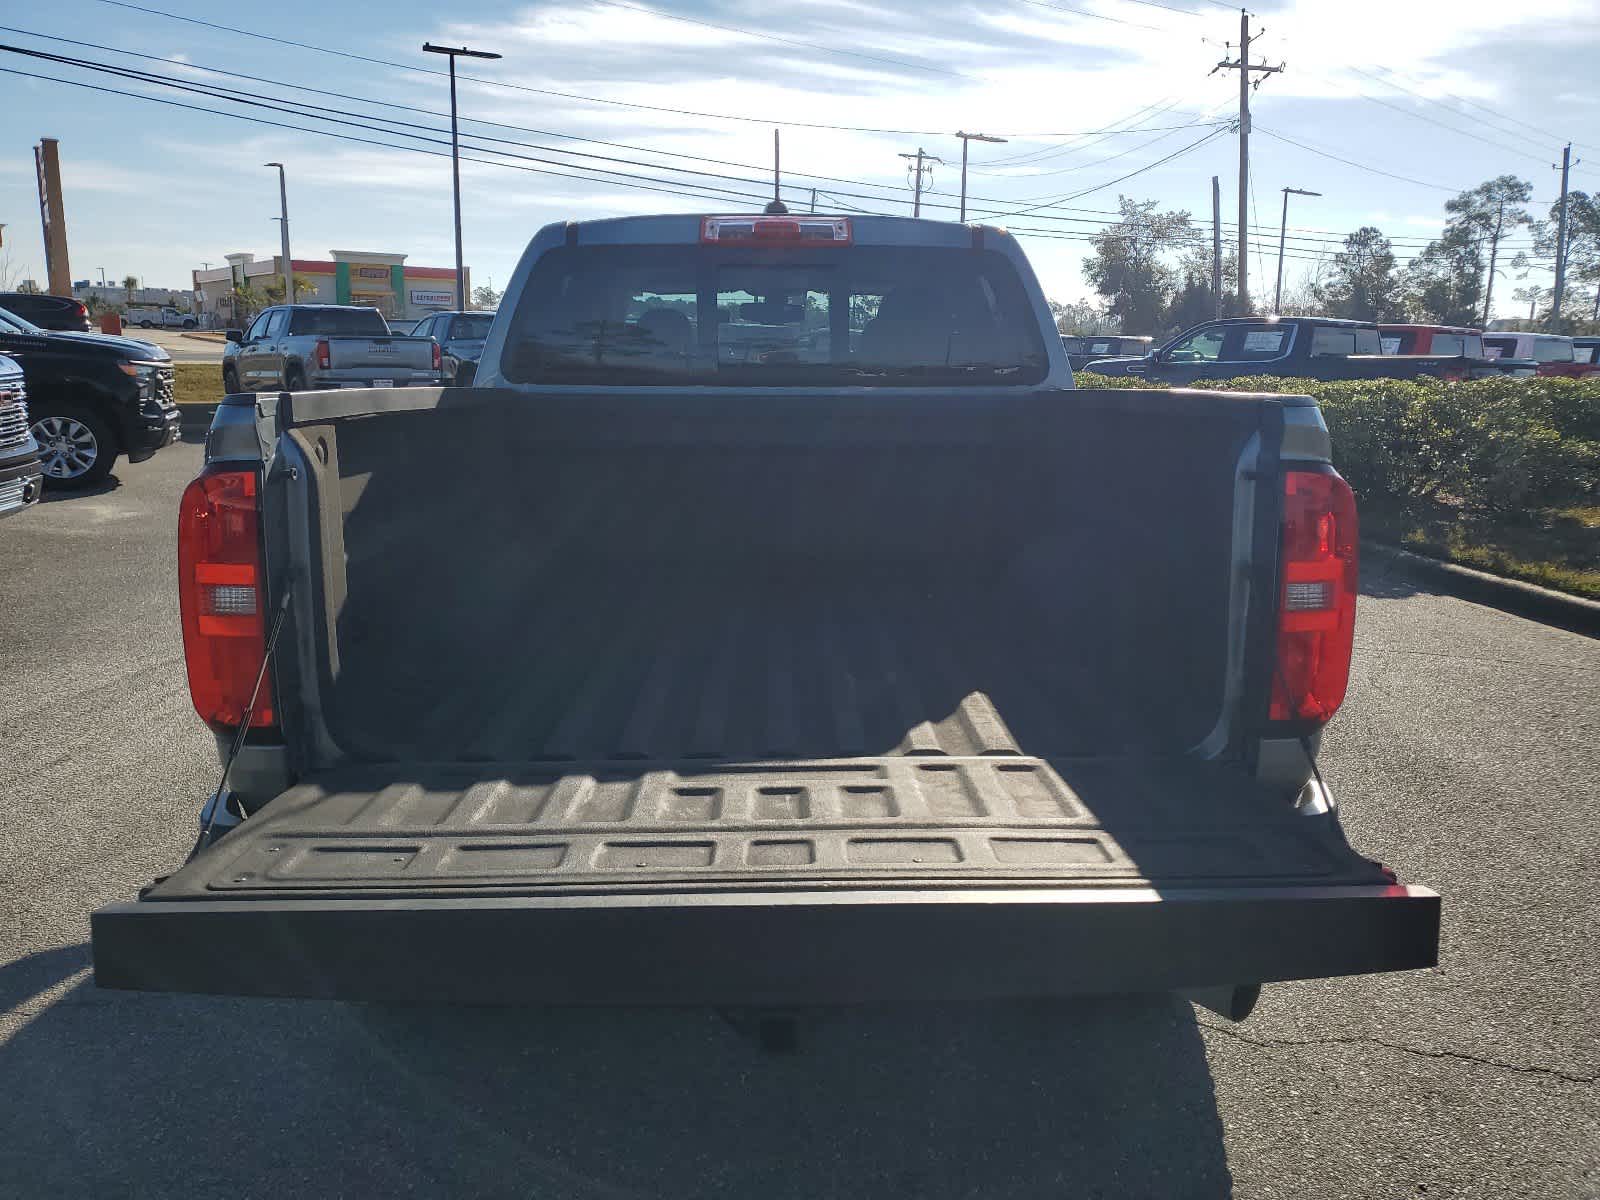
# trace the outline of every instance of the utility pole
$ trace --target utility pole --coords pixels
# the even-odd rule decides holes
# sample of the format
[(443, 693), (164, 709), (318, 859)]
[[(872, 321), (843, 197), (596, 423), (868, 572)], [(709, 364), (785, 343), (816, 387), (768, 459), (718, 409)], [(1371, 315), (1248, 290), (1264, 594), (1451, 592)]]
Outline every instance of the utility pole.
[(968, 149), (969, 142), (974, 140), (986, 143), (1002, 144), (1009, 140), (1005, 138), (958, 131), (955, 136), (962, 140), (962, 159), (960, 189), (959, 221), (965, 224), (966, 212)]
[(1280, 225), (1280, 243), (1278, 251), (1278, 258), (1274, 305), (1273, 310), (1275, 314), (1281, 313), (1281, 298), (1285, 249), (1287, 212), (1288, 196), (1293, 194), (1311, 197), (1321, 197), (1320, 192), (1288, 187), (1282, 189), (1283, 196), (1282, 215)]
[(286, 192), (285, 169), (281, 162), (273, 162), (263, 165), (277, 168), (280, 182), (280, 198), (281, 214), (280, 218), (282, 273), (284, 292), (283, 304), (290, 305), (295, 303)]
[[(1250, 310), (1248, 279), (1248, 241), (1249, 219), (1248, 191), (1249, 179), (1249, 135), (1250, 129), (1249, 92), (1260, 84), (1261, 78), (1251, 83), (1251, 74), (1262, 76), (1284, 71), (1284, 65), (1252, 64), (1249, 59), (1251, 36), (1248, 10), (1241, 9), (1239, 56), (1237, 61), (1223, 60), (1212, 70), (1239, 70), (1239, 86), (1238, 147), (1239, 151), (1238, 203), (1238, 292), (1242, 312), (1247, 314)], [(1254, 36), (1259, 37), (1263, 31), (1258, 31)]]
[(1220, 178), (1214, 175), (1211, 182), (1212, 200), (1212, 287), (1214, 298), (1214, 315), (1217, 320), (1223, 318), (1224, 306), (1222, 287), (1222, 276), (1220, 202)]
[(466, 310), (466, 286), (463, 257), (460, 188), (456, 60), (458, 56), (495, 61), (503, 56), (497, 53), (472, 50), (464, 46), (453, 48), (424, 42), (423, 51), (449, 56), (452, 161), (455, 249), (455, 286), (456, 310)]
[(1558, 225), (1553, 303), (1550, 329), (1558, 333), (1561, 328), (1561, 315), (1564, 296), (1568, 248), (1567, 244), (1569, 176), (1571, 164), (1571, 143), (1564, 146), (1561, 167), (1560, 215)]
[(817, 190), (814, 186), (811, 190), (810, 207), (810, 213), (816, 213)]
[(908, 160), (914, 160), (914, 202), (913, 217), (920, 217), (920, 206), (925, 170), (930, 176), (934, 165), (943, 165), (943, 160), (927, 153), (920, 146), (915, 153), (903, 152), (898, 156)]

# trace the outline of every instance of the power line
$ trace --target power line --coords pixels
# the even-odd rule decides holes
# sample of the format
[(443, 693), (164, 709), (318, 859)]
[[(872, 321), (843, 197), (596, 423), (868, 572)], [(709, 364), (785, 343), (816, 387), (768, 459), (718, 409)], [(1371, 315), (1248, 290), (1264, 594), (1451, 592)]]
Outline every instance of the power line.
[[(773, 126), (916, 137), (949, 137), (949, 130), (907, 129), (845, 125), (821, 122), (804, 122), (785, 118), (711, 112), (613, 99), (537, 87), (458, 73), (458, 79), (484, 86), (596, 104), (703, 119)], [(124, 0), (93, 0), (98, 3), (233, 34), (350, 60), (447, 79), (447, 73), (409, 63), (378, 58), (165, 11)], [(995, 134), (1015, 140), (1044, 140), (1082, 135), (1074, 132), (1000, 131)]]
[[(1, 66), (1, 73), (61, 84), (237, 120), (387, 149), (450, 158), (448, 153), (282, 122), (241, 113), (232, 113), (156, 96)], [(579, 168), (595, 173), (582, 175), (463, 155), (461, 160), (593, 183), (619, 183), (603, 176), (613, 175), (632, 180), (649, 180), (654, 178), (622, 172), (600, 172), (594, 168)], [(644, 183), (620, 183), (641, 190), (663, 192), (699, 199), (708, 198), (707, 193), (717, 193), (734, 198), (766, 201), (770, 194), (755, 194), (711, 187), (678, 180), (656, 180), (676, 187), (657, 187)], [(418, 139), (447, 144), (444, 139)]]
[[(426, 125), (352, 113), (346, 110), (299, 103), (300, 107), (292, 108), (256, 99), (254, 93), (242, 93), (237, 89), (202, 83), (186, 84), (149, 72), (143, 72), (87, 60), (12, 47), (14, 51), (49, 61), (91, 70), (103, 70), (118, 77), (161, 86), (168, 86), (214, 99), (221, 99), (244, 104), (294, 116), (355, 127), (365, 132), (372, 132), (440, 145), (444, 144), (442, 139), (406, 132), (406, 129), (442, 134), (442, 130)], [(548, 152), (595, 159), (600, 161), (667, 171), (679, 175), (693, 175), (728, 183), (764, 186), (764, 180), (689, 169), (668, 164), (641, 162), (637, 160), (548, 147), (514, 139), (493, 138), (482, 135), (471, 135), (479, 140), (528, 147)], [(481, 152), (518, 159), (522, 161), (566, 168), (571, 171), (587, 171), (599, 175), (598, 182), (616, 182), (603, 176), (617, 176), (625, 180), (646, 181), (671, 185), (675, 188), (696, 187), (706, 189), (706, 185), (695, 180), (665, 179), (659, 176), (643, 176), (636, 173), (601, 170), (581, 164), (516, 154), (491, 147), (471, 146)], [(1044, 208), (1068, 206), (1056, 205), (1040, 205), (1038, 211), (1042, 219), (1058, 222), (1105, 225), (1109, 222), (1090, 220), (1086, 218), (1059, 216), (1043, 212)], [(1332, 233), (1336, 232), (1297, 228), (1293, 241), (1314, 245), (1325, 244), (1322, 239), (1299, 236), (1303, 233)], [(881, 190), (906, 190), (890, 184), (865, 183), (859, 180), (836, 180), (856, 187), (865, 186)], [(680, 156), (701, 161), (707, 161), (748, 170), (760, 170), (750, 165), (713, 159), (702, 159), (698, 156)], [(720, 195), (731, 195), (740, 198), (753, 198), (747, 193), (724, 187), (711, 187), (711, 191)], [(309, 130), (302, 126), (289, 125), (281, 122), (258, 122), (298, 131), (328, 134), (326, 130)], [(888, 197), (862, 195), (858, 193), (844, 193), (877, 204), (893, 201)], [(393, 149), (414, 149), (414, 147), (397, 146), (391, 142), (377, 142), (370, 139), (347, 139), (367, 142)], [(699, 196), (703, 194), (663, 188), (648, 188), (644, 190), (666, 191), (670, 194)], [(201, 107), (179, 105), (214, 115), (233, 116), (237, 115)], [(1107, 210), (1082, 209), (1077, 211), (1117, 216)], [(72, 84), (76, 82), (48, 76), (31, 77)], [(954, 204), (939, 204), (930, 200), (930, 207), (954, 209)], [(324, 115), (331, 113), (362, 119), (354, 121), (341, 121), (338, 116)], [(990, 198), (977, 198), (995, 204), (1015, 203), (1015, 201), (1001, 201)], [(511, 165), (486, 159), (475, 159), (493, 165)], [(591, 176), (566, 174), (560, 177), (583, 179)], [(635, 149), (624, 144), (606, 142), (601, 144)], [(833, 180), (837, 177), (806, 175), (806, 177)], [(116, 93), (134, 95), (138, 98), (155, 100), (156, 98), (130, 93)], [(127, 52), (146, 59), (156, 57)], [(400, 125), (406, 128), (396, 131), (390, 125)], [(640, 150), (644, 153), (671, 153)], [(405, 108), (409, 106), (385, 105), (383, 106)], [(367, 120), (386, 124), (367, 124)], [(565, 137), (570, 135), (553, 134), (549, 136)], [(1390, 239), (1395, 245), (1401, 244), (1399, 240)], [(218, 73), (238, 75), (235, 71)], [(260, 77), (250, 76), (251, 79), (260, 81)], [(1507, 249), (1516, 248), (1507, 242)], [(217, 70), (213, 68), (196, 68), (204, 70)], [(306, 89), (319, 92), (323, 89)], [(837, 199), (839, 193), (831, 193)], [(192, 67), (196, 64), (182, 64)], [(53, 39), (69, 41), (73, 39)], [(308, 108), (315, 111), (302, 111)], [(591, 141), (595, 139), (577, 139)]]
[(1317, 149), (1293, 138), (1269, 130), (1257, 124), (1255, 130), (1276, 140), (1296, 146), (1311, 153), (1375, 174), (1419, 186), (1456, 193), (1465, 189), (1424, 181), (1387, 171), (1329, 152)]
[[(1363, 99), (1455, 133), (1494, 147), (1503, 151), (1544, 162), (1546, 156), (1536, 155), (1427, 116), (1422, 113), (1367, 94), (1355, 88), (1354, 94)], [(1349, 69), (1364, 77), (1389, 86), (1410, 95), (1417, 95), (1408, 89), (1352, 65)], [(1335, 83), (1325, 77), (1321, 77), (1326, 82)]]
[(1002, 217), (1030, 214), (1120, 183), (1160, 166), (1192, 151), (1224, 134), (1226, 129), (1216, 129), (1184, 147), (1153, 162), (1117, 178), (1074, 193), (1056, 197), (1052, 203), (991, 214)]
[(1020, 0), (1020, 2), (1036, 7), (1121, 25), (1157, 32), (1165, 32), (1162, 27), (1135, 22), (1082, 9), (1046, 2), (1046, 0)]

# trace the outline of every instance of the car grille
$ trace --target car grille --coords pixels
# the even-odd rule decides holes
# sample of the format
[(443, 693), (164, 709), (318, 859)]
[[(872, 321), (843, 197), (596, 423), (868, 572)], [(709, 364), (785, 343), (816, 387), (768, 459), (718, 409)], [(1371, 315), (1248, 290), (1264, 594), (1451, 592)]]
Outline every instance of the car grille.
[(166, 409), (176, 408), (175, 391), (175, 368), (169, 365), (158, 369), (155, 376), (153, 397), (161, 408)]
[(30, 435), (29, 422), (25, 396), (25, 389), (21, 380), (10, 383), (0, 382), (0, 450), (26, 443)]

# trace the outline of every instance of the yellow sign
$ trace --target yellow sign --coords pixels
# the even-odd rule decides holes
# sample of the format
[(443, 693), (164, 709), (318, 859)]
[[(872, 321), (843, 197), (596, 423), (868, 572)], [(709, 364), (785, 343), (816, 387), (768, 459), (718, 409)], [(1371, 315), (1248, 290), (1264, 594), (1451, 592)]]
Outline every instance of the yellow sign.
[(385, 265), (351, 264), (350, 269), (350, 278), (353, 284), (359, 281), (380, 284), (387, 286), (391, 286), (391, 268)]

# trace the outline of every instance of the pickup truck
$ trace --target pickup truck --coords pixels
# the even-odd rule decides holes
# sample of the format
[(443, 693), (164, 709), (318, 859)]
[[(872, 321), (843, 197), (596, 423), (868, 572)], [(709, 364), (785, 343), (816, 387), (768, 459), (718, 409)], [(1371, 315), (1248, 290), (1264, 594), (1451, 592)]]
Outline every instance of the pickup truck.
[(197, 318), (191, 313), (185, 312), (169, 306), (137, 306), (127, 308), (123, 315), (125, 324), (146, 328), (158, 327), (165, 328), (194, 329), (197, 325)]
[(11, 359), (0, 356), (0, 518), (13, 515), (38, 502), (41, 496), (43, 471), (38, 444), (32, 435), (26, 400), (26, 384), (22, 369)]
[(1504, 376), (1531, 377), (1536, 374), (1537, 362), (1527, 360), (1492, 356), (1485, 348), (1483, 332), (1475, 328), (1414, 324), (1379, 324), (1382, 351), (1385, 355), (1458, 357), (1469, 378), (1483, 378)]
[(322, 389), (437, 385), (443, 382), (440, 346), (427, 337), (393, 335), (379, 310), (370, 307), (299, 304), (276, 306), (263, 310), (245, 331), (228, 329), (222, 369), (225, 393), (300, 391)]
[(1084, 368), (1089, 362), (1110, 357), (1143, 355), (1149, 352), (1154, 342), (1153, 337), (1112, 335), (1100, 336), (1079, 336), (1063, 335), (1062, 342), (1071, 368), (1076, 371)]
[(1495, 360), (1532, 362), (1539, 377), (1581, 378), (1600, 376), (1600, 366), (1579, 361), (1573, 338), (1562, 335), (1522, 332), (1499, 332), (1484, 335), (1485, 351)]
[(496, 314), (491, 311), (438, 312), (416, 324), (415, 335), (429, 337), (440, 345), (444, 381), (447, 385), (460, 386), (470, 383)]
[(179, 438), (180, 414), (175, 398), (175, 372), (168, 353), (159, 347), (136, 339), (42, 329), (0, 307), (0, 352), (21, 366), (27, 386), (31, 432), (41, 451), (46, 486), (58, 489), (89, 487), (104, 479), (121, 455), (131, 463), (145, 461)]
[(1088, 363), (1086, 371), (1114, 377), (1139, 377), (1178, 385), (1256, 375), (1324, 380), (1435, 377), (1454, 381), (1470, 377), (1470, 365), (1460, 356), (1403, 356), (1382, 354), (1379, 327), (1373, 323), (1318, 317), (1267, 317), (1228, 318), (1189, 328), (1162, 347), (1142, 357), (1101, 359)]
[(92, 920), (95, 979), (108, 988), (399, 1001), (773, 1005), (1174, 990), (1241, 1018), (1263, 982), (1427, 967), (1436, 961), (1440, 898), (1351, 849), (1315, 761), (1320, 731), (1345, 698), (1356, 612), (1357, 520), (1317, 407), (1306, 397), (1153, 390), (1076, 390), (1042, 290), (1005, 230), (897, 217), (675, 215), (554, 224), (535, 236), (515, 272), (471, 389), (380, 389), (227, 397), (208, 435), (205, 468), (180, 499), (178, 589), (191, 694), (226, 763), (190, 861)]

